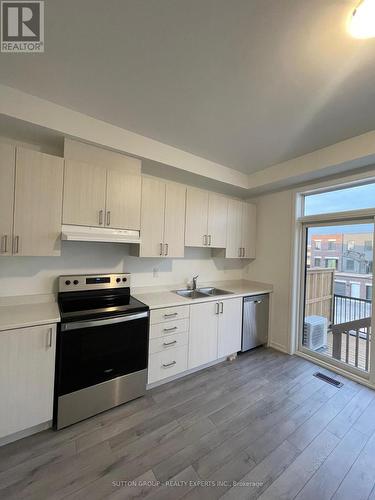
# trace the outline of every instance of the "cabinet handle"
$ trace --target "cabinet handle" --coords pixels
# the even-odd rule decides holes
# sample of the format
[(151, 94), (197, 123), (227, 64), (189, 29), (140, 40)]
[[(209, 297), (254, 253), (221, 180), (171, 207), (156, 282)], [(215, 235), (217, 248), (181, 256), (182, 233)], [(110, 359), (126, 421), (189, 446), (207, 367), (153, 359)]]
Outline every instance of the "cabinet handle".
[(242, 248), (240, 247), (238, 251), (238, 257), (241, 258), (242, 254)]
[(8, 235), (4, 235), (2, 236), (1, 249), (1, 253), (7, 253), (7, 247)]
[(179, 328), (176, 326), (174, 327), (168, 328), (164, 328), (163, 331), (166, 332), (177, 330)]
[(167, 342), (165, 342), (164, 341), (163, 346), (170, 346), (177, 343), (177, 341), (175, 340), (173, 341), (165, 343)]
[(111, 222), (111, 211), (107, 211), (106, 218), (106, 222), (107, 226), (109, 226)]
[(212, 236), (210, 235), (208, 235), (208, 246), (211, 246), (212, 240)]
[(174, 313), (164, 314), (164, 316), (165, 318), (177, 316), (179, 314), (176, 312)]
[(207, 246), (207, 235), (203, 235), (203, 245), (206, 246)]
[(219, 313), (219, 305), (218, 301), (215, 305), (215, 314), (218, 315)]
[(52, 341), (53, 333), (53, 329), (51, 328), (49, 328), (48, 334), (48, 338), (47, 347), (50, 348), (52, 347)]
[(19, 252), (19, 241), (20, 237), (17, 235), (16, 237), (15, 235), (13, 247), (13, 252), (14, 254), (18, 254)]
[(176, 364), (176, 361), (172, 361), (171, 363), (166, 364), (162, 364), (163, 367), (166, 368), (170, 367)]
[(104, 212), (103, 210), (99, 210), (99, 225), (102, 225), (103, 223), (103, 212)]
[(220, 313), (223, 314), (223, 302), (220, 302)]
[(163, 243), (160, 243), (160, 252), (159, 253), (161, 257), (163, 254)]
[(243, 253), (242, 257), (245, 258), (245, 248), (243, 248)]
[(165, 256), (169, 256), (168, 255), (169, 246), (167, 242), (165, 245)]

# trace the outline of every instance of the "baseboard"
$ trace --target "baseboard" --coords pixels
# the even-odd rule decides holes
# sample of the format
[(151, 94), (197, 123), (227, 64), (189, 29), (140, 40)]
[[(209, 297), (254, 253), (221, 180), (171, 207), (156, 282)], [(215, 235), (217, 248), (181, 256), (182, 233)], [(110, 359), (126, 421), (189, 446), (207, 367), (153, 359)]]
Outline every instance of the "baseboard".
[(283, 345), (279, 343), (272, 341), (270, 341), (268, 346), (274, 349), (282, 352), (286, 354), (290, 354), (287, 348)]
[(147, 385), (146, 389), (148, 390), (173, 381), (202, 370), (223, 362), (227, 360), (227, 356), (224, 357), (198, 367), (190, 369), (175, 375)]
[(21, 439), (40, 432), (48, 429), (52, 427), (52, 420), (47, 422), (37, 425), (12, 434), (8, 435), (4, 437), (0, 438), (0, 447), (5, 445)]

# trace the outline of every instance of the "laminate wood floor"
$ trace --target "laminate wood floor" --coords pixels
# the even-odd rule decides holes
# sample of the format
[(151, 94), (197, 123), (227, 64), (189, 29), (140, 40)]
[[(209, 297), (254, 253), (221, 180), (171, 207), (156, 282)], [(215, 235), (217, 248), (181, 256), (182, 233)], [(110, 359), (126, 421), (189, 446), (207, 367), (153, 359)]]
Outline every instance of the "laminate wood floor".
[(345, 383), (341, 390), (313, 377), (317, 367), (307, 361), (268, 349), (259, 349), (239, 356), (234, 362), (226, 362), (149, 391), (144, 397), (58, 432), (49, 430), (0, 448), (0, 499), (123, 499), (131, 498), (164, 499), (280, 499), (375, 499), (375, 392), (365, 387), (331, 373)]

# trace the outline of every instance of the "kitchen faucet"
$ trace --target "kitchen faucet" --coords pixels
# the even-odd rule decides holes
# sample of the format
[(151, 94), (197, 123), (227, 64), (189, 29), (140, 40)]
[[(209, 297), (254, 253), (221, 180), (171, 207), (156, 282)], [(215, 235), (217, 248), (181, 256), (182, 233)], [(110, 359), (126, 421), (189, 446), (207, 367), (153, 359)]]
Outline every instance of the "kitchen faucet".
[(195, 290), (196, 290), (197, 286), (197, 280), (199, 276), (200, 275), (197, 275), (193, 277), (192, 282), (192, 289)]

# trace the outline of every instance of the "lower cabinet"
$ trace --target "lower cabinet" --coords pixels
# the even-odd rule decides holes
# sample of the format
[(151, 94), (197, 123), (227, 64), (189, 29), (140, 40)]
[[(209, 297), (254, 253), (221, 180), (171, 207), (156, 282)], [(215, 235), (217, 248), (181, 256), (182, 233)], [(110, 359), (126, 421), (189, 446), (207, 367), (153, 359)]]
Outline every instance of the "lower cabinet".
[(0, 332), (0, 439), (15, 433), (52, 420), (55, 360), (56, 330), (56, 325), (44, 325), (40, 326), (4, 331)]

